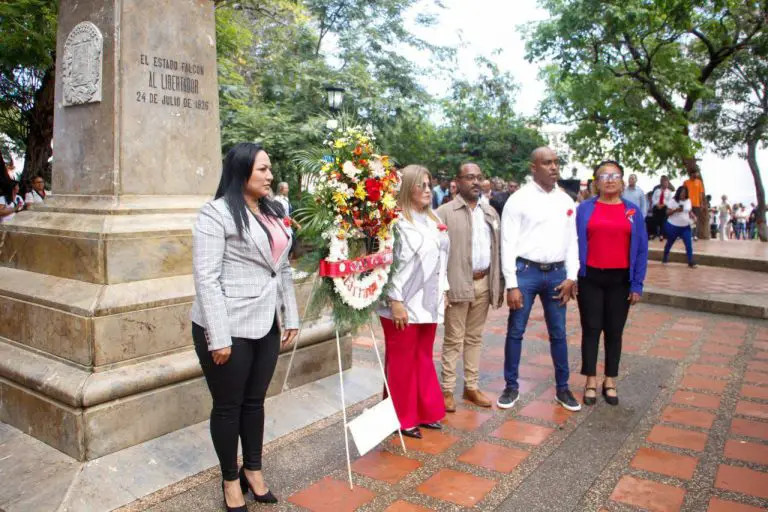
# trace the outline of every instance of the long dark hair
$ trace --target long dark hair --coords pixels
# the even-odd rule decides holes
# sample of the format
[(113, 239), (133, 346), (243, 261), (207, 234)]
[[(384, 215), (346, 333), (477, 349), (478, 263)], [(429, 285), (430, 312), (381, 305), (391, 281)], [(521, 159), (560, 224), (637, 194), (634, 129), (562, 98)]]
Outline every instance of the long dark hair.
[[(214, 199), (224, 198), (234, 220), (239, 235), (242, 239), (244, 230), (249, 231), (250, 227), (249, 215), (259, 224), (266, 234), (271, 247), (272, 239), (270, 232), (256, 216), (250, 213), (244, 198), (243, 190), (251, 175), (256, 157), (261, 151), (265, 151), (261, 145), (253, 143), (239, 143), (230, 149), (224, 159), (221, 179)], [(277, 219), (281, 219), (286, 215), (281, 205), (265, 196), (259, 199), (258, 203), (260, 212), (265, 216)]]
[(689, 199), (689, 195), (688, 192), (687, 187), (683, 186), (679, 186), (681, 187), (678, 187), (674, 196), (674, 198), (676, 202), (680, 202), (683, 192), (687, 193), (686, 194), (686, 199)]
[(11, 203), (13, 190), (17, 185), (20, 185), (18, 181), (12, 180), (8, 180), (3, 186), (2, 190), (0, 193), (4, 197), (6, 201), (6, 205), (10, 206), (14, 206), (16, 205)]

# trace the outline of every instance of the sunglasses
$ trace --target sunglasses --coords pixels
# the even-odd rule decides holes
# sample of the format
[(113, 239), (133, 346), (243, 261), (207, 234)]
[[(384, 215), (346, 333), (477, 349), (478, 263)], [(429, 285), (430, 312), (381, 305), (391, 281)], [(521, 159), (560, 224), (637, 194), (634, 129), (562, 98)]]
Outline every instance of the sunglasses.
[(603, 173), (598, 176), (599, 181), (604, 182), (610, 182), (619, 181), (623, 178), (622, 174), (618, 173)]

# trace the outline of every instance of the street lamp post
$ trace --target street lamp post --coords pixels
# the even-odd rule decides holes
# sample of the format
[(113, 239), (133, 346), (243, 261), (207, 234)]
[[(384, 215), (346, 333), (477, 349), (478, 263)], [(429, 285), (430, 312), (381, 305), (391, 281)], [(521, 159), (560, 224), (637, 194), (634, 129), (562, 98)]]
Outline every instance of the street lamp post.
[(328, 105), (330, 110), (335, 113), (341, 109), (342, 102), (344, 97), (345, 89), (341, 87), (329, 85), (324, 89), (326, 89)]

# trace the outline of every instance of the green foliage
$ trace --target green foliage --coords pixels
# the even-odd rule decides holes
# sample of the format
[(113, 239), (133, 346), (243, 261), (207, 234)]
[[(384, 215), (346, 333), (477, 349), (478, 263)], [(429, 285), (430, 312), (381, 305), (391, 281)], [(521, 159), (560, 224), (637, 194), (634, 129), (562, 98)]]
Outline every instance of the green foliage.
[(713, 96), (717, 72), (763, 32), (766, 21), (766, 2), (762, 0), (672, 0), (661, 2), (638, 0), (541, 0), (551, 17), (528, 28), (528, 60), (549, 60), (553, 63), (542, 74), (548, 85), (548, 96), (543, 109), (544, 115), (557, 122), (572, 122), (576, 127), (567, 140), (582, 159), (595, 161), (610, 156), (623, 161), (631, 168), (651, 173), (664, 169), (673, 171), (690, 162), (702, 145), (689, 134), (695, 108), (700, 101)]
[(717, 153), (726, 156), (740, 151), (742, 157), (747, 156), (743, 153), (748, 143), (753, 142), (765, 148), (768, 144), (768, 34), (765, 34), (744, 52), (735, 57), (727, 68), (723, 69), (718, 81), (715, 95), (707, 101), (697, 115), (697, 134), (712, 145)]
[[(341, 85), (347, 90), (344, 108), (374, 128), (382, 152), (389, 153), (397, 164), (422, 163), (434, 171), (443, 168), (452, 172), (461, 161), (477, 159), (488, 173), (507, 177), (515, 176), (531, 147), (544, 141), (510, 110), (515, 91), (514, 81), (487, 62), (480, 63), (486, 73), (475, 83), (457, 79), (450, 97), (439, 100), (430, 96), (421, 85), (421, 79), (429, 73), (455, 73), (454, 48), (429, 45), (409, 30), (406, 16), (420, 26), (434, 25), (442, 5), (436, 0), (215, 0), (217, 49), (222, 146), (224, 152), (239, 141), (260, 141), (272, 155), (276, 181), (288, 181), (295, 201), (301, 198), (303, 170), (296, 157), (319, 146), (325, 134), (326, 84)], [(36, 173), (49, 157), (52, 125), (56, 24), (58, 4), (57, 0), (0, 0), (0, 132), (10, 137), (12, 150), (32, 152), (27, 159)], [(428, 70), (416, 65), (403, 51), (404, 46), (431, 57)]]
[(460, 78), (454, 80), (451, 95), (442, 101), (441, 105), (447, 121), (440, 129), (438, 137), (439, 165), (450, 173), (455, 172), (461, 163), (471, 160), (478, 164), (486, 175), (520, 180), (528, 171), (526, 163), (532, 150), (547, 143), (536, 130), (527, 126), (526, 121), (515, 114), (513, 108), (517, 86), (511, 74), (499, 70), (498, 66), (486, 58), (477, 58), (477, 65), (483, 71), (474, 83)]
[(47, 71), (52, 69), (55, 60), (54, 56), (58, 0), (15, 0), (0, 2), (0, 131), (9, 137), (13, 149), (22, 152), (26, 150), (28, 136), (32, 124), (36, 121), (34, 113), (35, 101)]

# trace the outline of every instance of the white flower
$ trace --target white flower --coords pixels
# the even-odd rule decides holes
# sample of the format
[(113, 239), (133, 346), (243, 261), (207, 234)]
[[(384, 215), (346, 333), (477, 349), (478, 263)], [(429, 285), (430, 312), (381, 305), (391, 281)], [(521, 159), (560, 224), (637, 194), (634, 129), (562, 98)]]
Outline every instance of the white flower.
[(368, 166), (371, 172), (373, 177), (380, 179), (384, 177), (386, 172), (383, 164), (380, 159), (376, 158), (369, 161)]
[(343, 173), (348, 177), (353, 180), (357, 180), (357, 176), (360, 174), (361, 170), (356, 167), (351, 161), (347, 161), (343, 163), (342, 169)]

